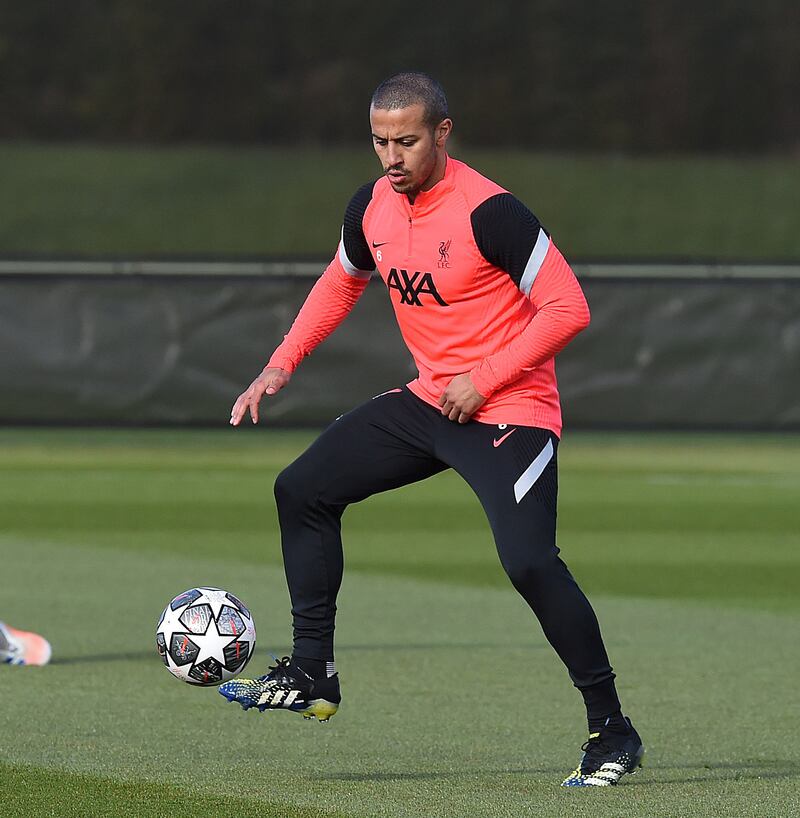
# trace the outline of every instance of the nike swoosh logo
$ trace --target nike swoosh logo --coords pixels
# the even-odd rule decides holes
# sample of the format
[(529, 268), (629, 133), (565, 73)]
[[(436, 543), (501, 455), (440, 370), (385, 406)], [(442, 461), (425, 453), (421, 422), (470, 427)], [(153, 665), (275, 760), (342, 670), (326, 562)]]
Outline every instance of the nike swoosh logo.
[(516, 427), (508, 432), (498, 439), (496, 437), (493, 441), (493, 446), (496, 448), (500, 446), (508, 437), (516, 431)]
[(373, 248), (377, 248), (386, 244), (390, 243), (389, 241), (385, 241), (383, 242), (377, 243), (373, 241), (372, 244)]

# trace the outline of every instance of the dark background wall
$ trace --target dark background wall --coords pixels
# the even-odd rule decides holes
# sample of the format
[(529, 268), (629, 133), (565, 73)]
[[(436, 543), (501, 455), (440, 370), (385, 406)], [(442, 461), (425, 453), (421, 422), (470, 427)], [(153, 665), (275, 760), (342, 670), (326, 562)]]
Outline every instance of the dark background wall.
[(401, 68), (422, 68), (442, 79), (470, 144), (558, 150), (785, 152), (800, 149), (800, 4), (794, 0), (722, 0), (707, 4), (678, 0), (650, 3), (637, 0), (536, 0), (532, 2), (439, 2), (396, 4), (259, 0), (73, 0), (69, 2), (0, 0), (0, 139), (81, 139), (130, 142), (361, 143), (365, 124), (364, 101), (381, 78)]
[[(287, 329), (314, 280), (306, 276), (242, 275), (144, 275), (132, 273), (80, 275), (81, 262), (71, 263), (72, 274), (0, 275), (0, 423), (224, 424), (236, 396), (260, 369)], [(567, 427), (800, 429), (800, 270), (774, 268), (772, 276), (732, 278), (724, 268), (709, 268), (704, 277), (689, 278), (690, 266), (662, 268), (667, 277), (645, 277), (646, 266), (626, 265), (603, 272), (576, 267), (592, 310), (593, 322), (558, 358), (557, 368)], [(265, 407), (271, 424), (324, 425), (365, 399), (411, 380), (417, 373), (401, 340), (382, 282), (374, 279), (348, 319), (298, 369), (291, 384)]]

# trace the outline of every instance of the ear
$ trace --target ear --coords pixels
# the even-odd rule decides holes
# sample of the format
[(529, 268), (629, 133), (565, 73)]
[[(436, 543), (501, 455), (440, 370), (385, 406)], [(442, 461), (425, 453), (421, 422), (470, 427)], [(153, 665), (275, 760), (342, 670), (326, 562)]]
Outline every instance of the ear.
[(446, 118), (437, 125), (435, 129), (435, 145), (440, 148), (444, 147), (448, 138), (452, 131), (453, 126), (452, 119)]

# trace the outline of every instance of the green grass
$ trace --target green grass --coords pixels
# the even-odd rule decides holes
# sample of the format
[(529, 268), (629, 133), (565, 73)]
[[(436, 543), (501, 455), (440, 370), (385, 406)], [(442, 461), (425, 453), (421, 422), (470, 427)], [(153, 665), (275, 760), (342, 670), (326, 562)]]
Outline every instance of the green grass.
[(252, 606), (259, 630), (255, 669), (288, 648), (289, 615), (270, 489), (275, 473), (309, 441), (308, 434), (252, 430), (188, 431), (0, 430), (0, 558), (4, 578), (0, 617), (47, 634), (56, 650), (50, 668), (0, 668), (0, 795), (6, 816), (272, 815), (293, 818), (576, 816), (788, 816), (798, 812), (797, 698), (800, 565), (800, 437), (568, 435), (561, 448), (560, 541), (562, 552), (598, 609), (623, 699), (649, 745), (649, 767), (612, 792), (561, 791), (556, 784), (576, 762), (583, 725), (580, 701), (530, 615), (502, 575), (478, 504), (457, 478), (449, 474), (365, 501), (345, 514), (347, 570), (340, 600), (337, 659), (346, 695), (342, 709), (327, 728), (284, 713), (257, 715), (227, 706), (215, 692), (183, 686), (162, 669), (154, 648), (155, 620), (169, 597), (194, 584), (212, 583), (231, 588)]
[(35, 767), (1, 764), (0, 771), (3, 786), (4, 814), (34, 816), (56, 815), (60, 818), (81, 818), (103, 816), (114, 818), (123, 815), (134, 815), (138, 818), (162, 818), (167, 815), (179, 814), (183, 818), (204, 818), (215, 815), (258, 816), (262, 818), (336, 818), (336, 813), (309, 808), (293, 808), (265, 801), (255, 802), (227, 793), (219, 795), (194, 791), (188, 788), (141, 781), (123, 781), (83, 774), (48, 770)]
[[(3, 183), (0, 187), (0, 253), (154, 254), (179, 253), (264, 254), (331, 254), (336, 244), (345, 203), (360, 184), (377, 176), (378, 166), (369, 146), (330, 150), (297, 149), (149, 148), (12, 144), (0, 144)], [(789, 159), (706, 158), (632, 158), (609, 156), (545, 155), (519, 152), (462, 150), (455, 144), (452, 152), (510, 189), (538, 213), (569, 257), (682, 257), (790, 260), (800, 259), (800, 213), (795, 203), (800, 184), (800, 163)]]

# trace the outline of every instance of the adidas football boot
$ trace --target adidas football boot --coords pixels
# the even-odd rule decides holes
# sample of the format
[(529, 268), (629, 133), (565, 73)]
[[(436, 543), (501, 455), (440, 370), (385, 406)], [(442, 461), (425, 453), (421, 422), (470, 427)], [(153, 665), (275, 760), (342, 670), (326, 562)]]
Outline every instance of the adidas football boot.
[(254, 680), (234, 679), (221, 685), (218, 692), (231, 702), (237, 701), (245, 710), (255, 707), (262, 712), (269, 709), (284, 709), (301, 713), (306, 720), (315, 718), (326, 723), (336, 712), (341, 700), (338, 675), (315, 680), (288, 657), (284, 657), (269, 669), (269, 673)]
[(22, 631), (0, 622), (0, 663), (16, 665), (28, 665), (39, 666), (47, 664), (51, 657), (51, 647), (49, 642), (38, 634)]
[(584, 752), (579, 765), (562, 783), (562, 787), (602, 787), (616, 785), (624, 774), (634, 774), (642, 764), (645, 749), (638, 734), (627, 717), (625, 717), (629, 730), (626, 734), (606, 727), (599, 732), (590, 734), (589, 739), (581, 748)]

